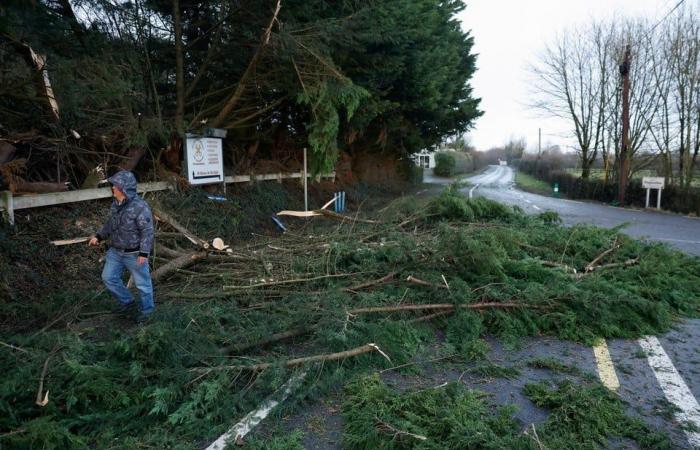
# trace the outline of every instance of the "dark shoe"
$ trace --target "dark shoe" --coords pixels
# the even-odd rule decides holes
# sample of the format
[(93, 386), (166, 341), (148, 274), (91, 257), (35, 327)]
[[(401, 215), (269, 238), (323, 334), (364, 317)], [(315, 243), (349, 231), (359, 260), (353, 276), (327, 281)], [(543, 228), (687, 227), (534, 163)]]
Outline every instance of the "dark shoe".
[(116, 314), (123, 314), (128, 312), (134, 308), (137, 302), (133, 301), (131, 303), (125, 304), (120, 304), (112, 308), (112, 312)]
[(137, 324), (144, 324), (150, 321), (151, 317), (152, 314), (147, 314), (139, 313), (135, 320)]

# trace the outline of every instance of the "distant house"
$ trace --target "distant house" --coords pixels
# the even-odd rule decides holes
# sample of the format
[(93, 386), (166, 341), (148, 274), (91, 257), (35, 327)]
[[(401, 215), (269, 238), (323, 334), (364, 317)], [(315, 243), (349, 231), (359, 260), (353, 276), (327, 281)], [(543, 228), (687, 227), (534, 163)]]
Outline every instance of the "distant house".
[(435, 152), (424, 149), (419, 152), (413, 154), (411, 157), (416, 165), (423, 168), (430, 169), (435, 167)]
[(456, 150), (445, 145), (441, 145), (436, 149), (432, 150), (426, 149), (421, 150), (420, 152), (414, 153), (411, 157), (416, 165), (423, 168), (431, 169), (435, 167), (435, 154), (441, 152), (453, 152)]
[(499, 157), (498, 161), (500, 166), (507, 166), (508, 164), (507, 165), (507, 160), (501, 160)]

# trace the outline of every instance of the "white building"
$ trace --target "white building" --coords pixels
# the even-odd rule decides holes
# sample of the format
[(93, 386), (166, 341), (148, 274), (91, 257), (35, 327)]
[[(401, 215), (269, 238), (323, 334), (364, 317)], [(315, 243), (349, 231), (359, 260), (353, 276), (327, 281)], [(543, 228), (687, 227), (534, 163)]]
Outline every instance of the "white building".
[(417, 153), (414, 153), (411, 157), (416, 165), (426, 169), (430, 169), (435, 167), (435, 152), (424, 149)]

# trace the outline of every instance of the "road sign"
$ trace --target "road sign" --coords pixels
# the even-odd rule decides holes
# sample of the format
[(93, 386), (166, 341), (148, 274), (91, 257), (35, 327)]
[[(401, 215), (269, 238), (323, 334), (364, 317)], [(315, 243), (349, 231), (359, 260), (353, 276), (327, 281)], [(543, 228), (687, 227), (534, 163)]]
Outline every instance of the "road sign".
[(204, 137), (187, 137), (187, 163), (188, 179), (191, 184), (211, 184), (224, 182), (224, 176), (222, 150), (222, 139), (218, 138)]
[(642, 182), (642, 187), (646, 189), (663, 189), (665, 181), (664, 177), (643, 177)]
[(646, 202), (645, 207), (648, 208), (650, 199), (650, 189), (658, 189), (657, 198), (657, 209), (660, 209), (661, 201), (661, 192), (664, 187), (665, 181), (664, 177), (643, 177), (642, 182), (642, 187), (646, 189)]

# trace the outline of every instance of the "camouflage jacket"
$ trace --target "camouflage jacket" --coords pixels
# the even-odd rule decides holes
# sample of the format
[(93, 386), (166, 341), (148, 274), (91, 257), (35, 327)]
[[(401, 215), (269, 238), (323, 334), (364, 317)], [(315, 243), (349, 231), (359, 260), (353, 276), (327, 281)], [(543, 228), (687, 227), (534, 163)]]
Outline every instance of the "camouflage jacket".
[(133, 174), (128, 171), (120, 171), (108, 179), (110, 183), (118, 188), (126, 195), (126, 199), (121, 203), (114, 200), (111, 206), (109, 219), (107, 221), (96, 235), (100, 241), (110, 239), (113, 248), (129, 252), (134, 252), (138, 251), (140, 256), (148, 256), (152, 249), (154, 240), (154, 231), (152, 215), (149, 205), (137, 194), (137, 183)]

